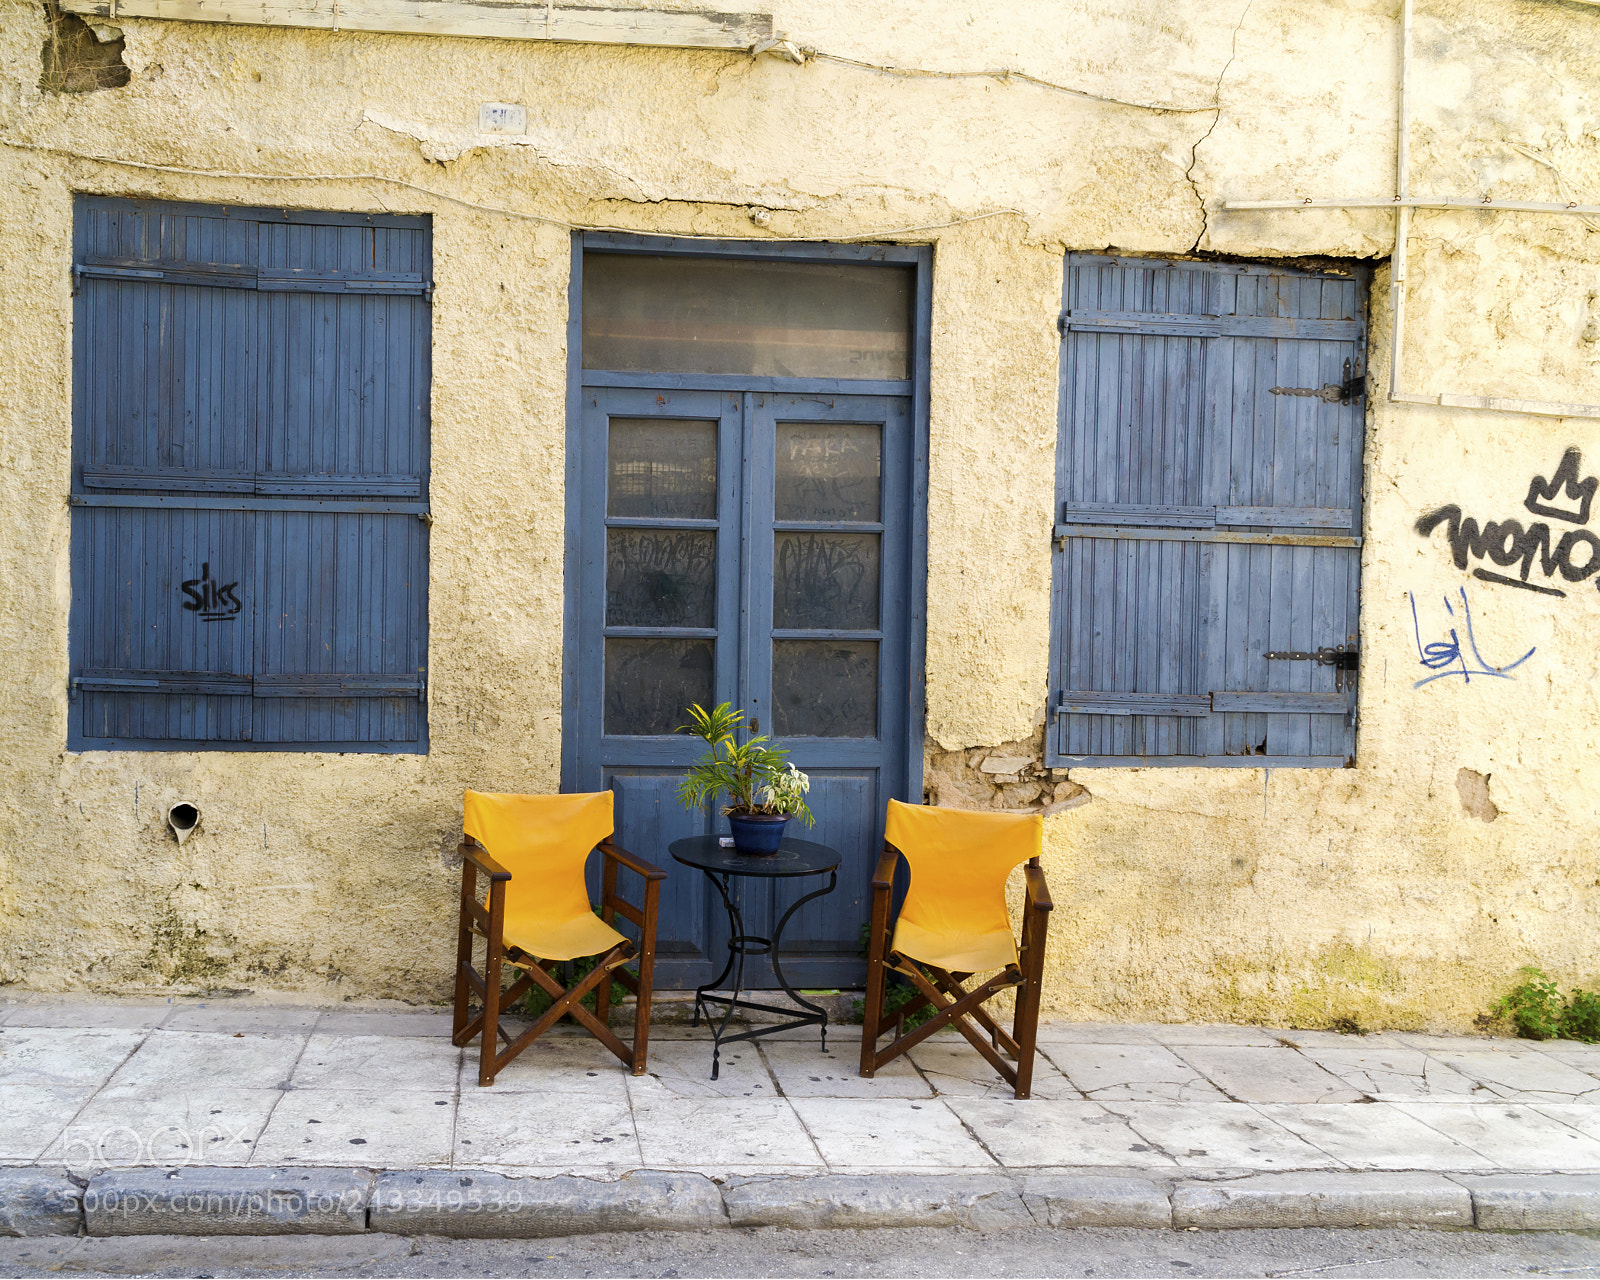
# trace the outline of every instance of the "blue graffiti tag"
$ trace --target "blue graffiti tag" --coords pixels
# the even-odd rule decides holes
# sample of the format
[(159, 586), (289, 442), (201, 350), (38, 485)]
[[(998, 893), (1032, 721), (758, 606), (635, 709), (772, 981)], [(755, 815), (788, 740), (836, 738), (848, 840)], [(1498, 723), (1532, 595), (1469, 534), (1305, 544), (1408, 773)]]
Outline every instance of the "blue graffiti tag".
[[(1533, 647), (1519, 658), (1503, 666), (1494, 666), (1482, 657), (1476, 644), (1470, 610), (1465, 589), (1458, 588), (1462, 614), (1467, 635), (1467, 645), (1476, 664), (1475, 668), (1468, 665), (1457, 631), (1453, 627), (1448, 631), (1449, 641), (1437, 641), (1424, 645), (1421, 639), (1415, 598), (1409, 591), (1419, 661), (1424, 667), (1437, 673), (1414, 682), (1413, 688), (1419, 688), (1436, 680), (1458, 676), (1467, 684), (1475, 675), (1514, 679), (1509, 673), (1526, 661), (1537, 651)], [(1442, 601), (1453, 619), (1457, 615), (1448, 595)]]

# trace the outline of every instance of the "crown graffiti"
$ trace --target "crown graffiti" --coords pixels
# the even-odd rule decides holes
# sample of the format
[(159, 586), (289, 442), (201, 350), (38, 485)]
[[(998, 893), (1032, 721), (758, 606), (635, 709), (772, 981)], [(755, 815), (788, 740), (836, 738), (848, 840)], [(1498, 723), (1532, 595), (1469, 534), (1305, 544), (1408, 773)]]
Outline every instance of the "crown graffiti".
[[(1535, 514), (1582, 525), (1588, 522), (1591, 504), (1600, 483), (1600, 478), (1590, 476), (1579, 483), (1578, 476), (1581, 459), (1580, 450), (1570, 447), (1565, 453), (1558, 468), (1548, 481), (1542, 476), (1537, 476), (1532, 480), (1525, 503), (1526, 508)], [(1575, 507), (1565, 509), (1548, 505), (1564, 486), (1567, 501), (1575, 503)]]

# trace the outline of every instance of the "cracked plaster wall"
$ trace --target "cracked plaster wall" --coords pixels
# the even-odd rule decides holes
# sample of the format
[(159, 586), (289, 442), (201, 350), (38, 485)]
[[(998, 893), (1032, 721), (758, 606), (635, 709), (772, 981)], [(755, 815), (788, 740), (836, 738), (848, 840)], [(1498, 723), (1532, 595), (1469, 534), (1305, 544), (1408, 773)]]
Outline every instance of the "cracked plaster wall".
[[(1590, 583), (1561, 600), (1480, 586), (1410, 528), (1419, 513), (1449, 501), (1498, 519), (1518, 514), (1523, 486), (1574, 444), (1600, 463), (1596, 424), (1396, 406), (1374, 396), (1370, 413), (1359, 754), (1351, 771), (1078, 770), (1069, 778), (1042, 770), (1061, 268), (1065, 249), (1384, 258), (1393, 232), (1386, 211), (1225, 214), (1216, 199), (1387, 193), (1393, 184), (1396, 30), (1393, 0), (1093, 0), (904, 8), (835, 0), (777, 4), (773, 22), (798, 44), (864, 62), (953, 72), (1006, 67), (1101, 96), (1221, 110), (1149, 112), (1000, 78), (901, 78), (853, 66), (714, 53), (124, 21), (127, 87), (59, 97), (38, 89), (42, 10), (0, 0), (0, 138), (66, 151), (305, 181), (167, 174), (0, 146), (0, 835), (0, 982), (107, 990), (253, 988), (434, 1000), (446, 994), (461, 789), (553, 790), (559, 778), (567, 224), (672, 233), (826, 238), (924, 226), (894, 238), (934, 243), (927, 673), (929, 780), (942, 804), (1049, 807), (1046, 863), (1057, 901), (1046, 1006), (1071, 1016), (1466, 1027), (1526, 961), (1569, 981), (1593, 980), (1597, 916), (1594, 634), (1600, 602)], [(74, 190), (227, 203), (433, 213), (435, 237), (429, 755), (65, 753), (70, 451), (70, 218)], [(1556, 180), (1600, 198), (1600, 17), (1547, 0), (1419, 0), (1414, 191), (1557, 199)], [(1578, 220), (1437, 212), (1416, 216), (1407, 381), (1410, 388), (1596, 401), (1600, 237)], [(1437, 633), (1440, 598), (1470, 584), (1479, 641), (1495, 656), (1538, 650), (1514, 680), (1441, 681), (1420, 690), (1408, 592)], [(478, 136), (477, 103), (525, 103), (526, 137)], [(406, 187), (316, 175), (383, 174), (472, 202), (541, 214), (553, 224), (482, 212)], [(1387, 276), (1380, 266), (1374, 293), (1373, 386), (1386, 381)], [(180, 849), (160, 817), (180, 797), (203, 808), (203, 828)], [(1463, 809), (1457, 776), (1482, 774), (1492, 825)]]

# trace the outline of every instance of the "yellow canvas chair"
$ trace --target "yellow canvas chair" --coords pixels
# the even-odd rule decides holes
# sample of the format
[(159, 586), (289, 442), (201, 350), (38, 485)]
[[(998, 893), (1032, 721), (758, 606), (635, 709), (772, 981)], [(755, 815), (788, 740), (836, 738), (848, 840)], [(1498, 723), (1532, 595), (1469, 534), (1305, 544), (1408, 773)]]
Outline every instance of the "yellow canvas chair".
[[(1024, 1100), (1030, 1096), (1048, 915), (1052, 906), (1041, 865), (1042, 819), (1037, 815), (987, 814), (908, 805), (889, 801), (885, 845), (872, 882), (873, 901), (860, 1073), (865, 1078), (947, 1025), (954, 1025)], [(919, 993), (888, 1020), (898, 1037), (881, 1052), (876, 1046), (885, 1026), (885, 995), (889, 969), (905, 976)], [(1025, 896), (1020, 953), (1006, 905), (1005, 884), (1012, 869), (1025, 861)], [(1007, 987), (1016, 987), (1014, 1026), (1008, 1034), (981, 1005)], [(909, 864), (910, 886), (891, 931), (891, 890), (899, 857)], [(939, 1012), (916, 1029), (901, 1035), (904, 1017), (931, 1004)], [(963, 984), (977, 973), (1000, 970), (969, 992)]]
[[(659, 887), (666, 873), (613, 844), (613, 793), (536, 796), (467, 792), (465, 798), (462, 878), (453, 1037), (459, 1047), (481, 1033), (480, 1086), (492, 1085), (497, 1073), (563, 1016), (572, 1015), (638, 1076), (645, 1073)], [(500, 1024), (500, 1013), (530, 992), (535, 983), (552, 997), (553, 1005), (515, 1040)], [(613, 978), (637, 996), (632, 1048), (607, 1026)], [(596, 956), (594, 968), (568, 990), (549, 970), (549, 963)], [(645, 879), (642, 910), (617, 895), (618, 867), (626, 867)], [(586, 860), (597, 848), (603, 858), (601, 908), (595, 915), (585, 881)], [(486, 939), (485, 969), (481, 975), (473, 965), (474, 934)], [(637, 944), (612, 927), (618, 914), (640, 928)], [(522, 975), (502, 993), (502, 963), (520, 970)], [(477, 902), (477, 878), (480, 872), (489, 880), (485, 902)], [(597, 1007), (592, 1014), (580, 1001), (593, 990)], [(469, 998), (475, 992), (483, 1007), (471, 1016)], [(637, 958), (637, 977), (622, 967)]]

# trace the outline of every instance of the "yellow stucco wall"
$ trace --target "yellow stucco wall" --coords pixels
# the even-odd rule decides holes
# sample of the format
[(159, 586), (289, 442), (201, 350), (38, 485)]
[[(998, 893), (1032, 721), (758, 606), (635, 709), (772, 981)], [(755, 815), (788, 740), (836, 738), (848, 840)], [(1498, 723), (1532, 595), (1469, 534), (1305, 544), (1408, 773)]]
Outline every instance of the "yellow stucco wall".
[[(1219, 199), (1384, 194), (1393, 189), (1397, 29), (1394, 3), (1306, 0), (877, 5), (860, 0), (797, 0), (774, 9), (774, 24), (800, 44), (858, 62), (944, 72), (1010, 67), (1100, 97), (1217, 110), (1152, 111), (1016, 80), (898, 76), (846, 63), (698, 52), (126, 21), (127, 88), (59, 96), (36, 87), (45, 23), (36, 5), (0, 0), (0, 142), (0, 183), (0, 983), (123, 991), (240, 987), (437, 1000), (446, 992), (461, 789), (553, 790), (559, 779), (567, 291), (571, 226), (754, 238), (871, 236), (934, 245), (926, 738), (932, 754), (1029, 740), (1045, 703), (1062, 255), (1067, 250), (1386, 258), (1393, 235), (1388, 211), (1226, 214)], [(435, 257), (429, 755), (66, 753), (72, 192), (239, 204), (432, 213)], [(1515, 518), (1532, 475), (1549, 474), (1568, 445), (1600, 459), (1596, 422), (1397, 405), (1370, 397), (1358, 764), (1353, 770), (1074, 770), (1091, 799), (1047, 820), (1048, 870), (1057, 899), (1046, 1006), (1073, 1016), (1466, 1027), (1529, 961), (1570, 982), (1600, 977), (1600, 857), (1594, 849), (1597, 595), (1590, 579), (1561, 599), (1478, 585), (1411, 524), (1446, 501), (1482, 518)], [(1573, 191), (1600, 198), (1600, 16), (1546, 0), (1419, 0), (1413, 190), (1556, 199), (1555, 164)], [(1571, 216), (1418, 214), (1406, 362), (1410, 389), (1600, 402), (1600, 234)], [(1513, 680), (1440, 681), (1421, 689), (1408, 594), (1415, 594), (1427, 641), (1445, 630), (1442, 597), (1467, 584), (1481, 650), (1497, 662), (1536, 648)], [(478, 102), (525, 103), (527, 136), (478, 137)], [(1380, 265), (1373, 294), (1373, 386), (1387, 384), (1387, 275)], [(180, 848), (162, 818), (179, 797), (203, 807), (203, 832)], [(1469, 814), (1457, 785), (1461, 769), (1488, 776), (1494, 821)], [(214, 171), (212, 177), (120, 166), (83, 156)], [(358, 178), (382, 174), (436, 193)]]

